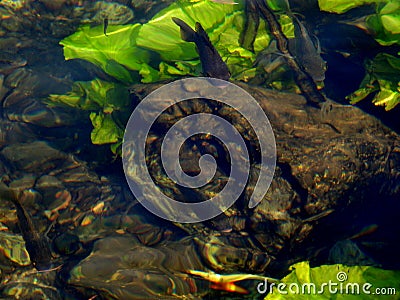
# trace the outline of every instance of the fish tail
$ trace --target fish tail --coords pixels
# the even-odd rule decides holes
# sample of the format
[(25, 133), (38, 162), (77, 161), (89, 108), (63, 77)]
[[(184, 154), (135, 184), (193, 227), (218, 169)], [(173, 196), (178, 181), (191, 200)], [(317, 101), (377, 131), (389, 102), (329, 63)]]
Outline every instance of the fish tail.
[(178, 18), (174, 17), (172, 17), (172, 20), (180, 27), (180, 31), (182, 40), (189, 42), (194, 42), (196, 41), (197, 33), (186, 23), (182, 20)]

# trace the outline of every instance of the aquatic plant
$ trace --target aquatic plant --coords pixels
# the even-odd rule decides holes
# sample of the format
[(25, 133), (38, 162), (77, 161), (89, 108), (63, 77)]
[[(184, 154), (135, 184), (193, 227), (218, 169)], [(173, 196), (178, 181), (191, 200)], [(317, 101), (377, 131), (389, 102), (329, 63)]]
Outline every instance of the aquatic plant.
[[(77, 58), (85, 59), (99, 66), (108, 74), (125, 83), (133, 83), (138, 81), (138, 74), (143, 83), (154, 82), (185, 75), (200, 76), (200, 63), (194, 44), (185, 42), (181, 38), (178, 26), (172, 21), (172, 17), (180, 18), (193, 28), (196, 21), (201, 23), (215, 46), (231, 70), (232, 78), (238, 80), (247, 80), (255, 75), (254, 63), (258, 53), (267, 47), (270, 41), (270, 37), (263, 24), (259, 30), (254, 43), (254, 53), (241, 47), (239, 43), (240, 37), (244, 24), (244, 13), (242, 4), (232, 5), (226, 5), (205, 0), (195, 2), (187, 0), (181, 0), (174, 3), (154, 16), (149, 22), (144, 24), (110, 25), (107, 30), (107, 36), (104, 35), (102, 26), (92, 27), (88, 25), (80, 27), (77, 32), (61, 41), (60, 44), (64, 46), (64, 55), (66, 60)], [(281, 22), (286, 34), (292, 35), (291, 21), (287, 16), (283, 16)], [(154, 53), (158, 54), (158, 59)]]
[[(296, 90), (296, 86), (290, 76), (285, 76), (289, 70), (285, 64), (274, 70), (274, 76), (266, 75), (267, 69), (275, 62), (267, 60), (268, 67), (257, 61), (259, 53), (264, 58), (276, 55), (277, 49), (267, 49), (272, 39), (265, 22), (261, 22), (250, 51), (239, 43), (245, 26), (244, 0), (234, 5), (221, 4), (210, 0), (179, 0), (157, 13), (151, 20), (144, 24), (108, 25), (106, 34), (103, 26), (95, 26), (83, 25), (73, 34), (59, 42), (63, 45), (65, 59), (84, 59), (100, 67), (103, 71), (117, 80), (120, 84), (112, 84), (114, 89), (126, 90), (128, 85), (140, 82), (149, 83), (185, 76), (201, 76), (200, 60), (194, 44), (183, 41), (180, 35), (179, 28), (172, 20), (172, 16), (181, 19), (190, 26), (194, 27), (195, 22), (200, 22), (228, 67), (233, 79), (247, 82), (254, 79), (260, 80), (270, 86), (280, 89)], [(356, 103), (373, 93), (375, 105), (384, 105), (388, 111), (400, 102), (399, 72), (400, 58), (382, 52), (373, 61), (366, 64), (367, 74), (357, 91), (347, 97), (352, 103)], [(366, 18), (366, 23), (371, 32), (375, 32), (375, 39), (382, 45), (400, 44), (400, 3), (395, 0), (340, 0), (336, 1), (326, 0), (319, 0), (320, 10), (335, 13), (343, 13), (355, 7), (375, 3), (376, 13)], [(125, 121), (108, 112), (102, 105), (88, 108), (93, 126), (92, 142), (96, 144), (111, 143), (114, 153), (121, 142)], [(66, 95), (51, 96), (50, 101), (80, 108), (88, 96), (80, 91), (84, 83), (76, 83), (70, 94)], [(278, 12), (280, 25), (288, 38), (294, 37), (292, 19), (284, 13), (289, 9), (285, 5), (286, 1), (268, 0), (268, 5)], [(117, 98), (114, 104), (121, 111), (125, 104), (119, 106)], [(102, 83), (99, 88), (106, 88), (106, 84)], [(93, 83), (101, 82), (96, 79)]]
[(129, 93), (126, 87), (121, 84), (103, 81), (98, 79), (95, 79), (89, 82), (75, 82), (70, 92), (65, 95), (49, 95), (48, 105), (63, 105), (77, 108), (83, 110), (87, 110), (93, 126), (91, 134), (91, 139), (93, 144), (111, 144), (111, 149), (115, 154), (120, 145), (123, 137), (124, 129), (124, 125), (129, 116)]
[[(354, 104), (366, 98), (370, 95), (374, 95), (372, 102), (376, 105), (385, 106), (385, 110), (390, 110), (400, 103), (400, 57), (395, 56), (381, 51), (373, 60), (366, 62), (366, 75), (360, 85), (359, 89), (347, 97), (353, 105)], [(376, 41), (383, 46), (396, 45), (400, 45), (400, 2), (397, 0), (340, 0), (336, 1), (324, 0), (319, 0), (320, 10), (336, 13), (344, 13), (352, 8), (368, 4), (376, 3), (376, 13), (365, 17), (364, 24), (368, 32), (372, 33)]]
[[(361, 299), (370, 299), (376, 288), (384, 288), (389, 292), (388, 288), (393, 288), (396, 293), (400, 287), (400, 271), (386, 270), (370, 266), (346, 266), (341, 264), (329, 265), (325, 265), (311, 268), (308, 262), (299, 262), (290, 267), (292, 272), (280, 280), (280, 290), (276, 290), (277, 283), (273, 289), (265, 298), (265, 300), (288, 299), (333, 299)], [(385, 294), (384, 299), (398, 299), (398, 295)], [(328, 284), (333, 283), (332, 287), (337, 289), (337, 293), (332, 293), (329, 289)], [(287, 294), (280, 293), (283, 289)], [(296, 291), (298, 287), (298, 293), (290, 291)], [(363, 286), (368, 288), (363, 290)], [(340, 290), (341, 284), (343, 288)], [(371, 295), (367, 294), (370, 291)], [(355, 286), (359, 286), (359, 289)]]
[(371, 94), (375, 94), (375, 95), (372, 101), (375, 105), (385, 106), (385, 110), (390, 110), (400, 103), (400, 58), (394, 56), (386, 53), (380, 53), (371, 61), (367, 62), (366, 67), (367, 73), (362, 82), (359, 89), (347, 97), (352, 105), (366, 98)]
[[(256, 76), (257, 71), (254, 65), (258, 53), (267, 47), (271, 39), (263, 22), (254, 41), (254, 52), (247, 50), (240, 45), (240, 35), (243, 29), (245, 21), (243, 6), (243, 1), (236, 5), (227, 5), (207, 0), (194, 1), (190, 0), (181, 0), (172, 4), (154, 16), (147, 24), (108, 25), (106, 37), (102, 26), (92, 27), (88, 25), (83, 25), (73, 34), (59, 42), (63, 45), (65, 59), (83, 59), (95, 64), (122, 84), (107, 83), (96, 79), (89, 83), (79, 82), (75, 83), (71, 92), (66, 95), (50, 95), (49, 102), (66, 105), (90, 111), (90, 118), (94, 127), (91, 137), (94, 144), (113, 144), (111, 149), (115, 152), (120, 144), (123, 134), (123, 128), (116, 123), (124, 124), (125, 120), (117, 120), (111, 117), (108, 106), (112, 101), (113, 105), (121, 110), (125, 104), (119, 103), (121, 98), (111, 99), (107, 91), (127, 90), (126, 85), (140, 82), (149, 83), (188, 75), (197, 76), (201, 75), (200, 61), (194, 44), (183, 41), (180, 34), (179, 27), (172, 21), (172, 17), (178, 17), (194, 27), (195, 22), (200, 22), (229, 68), (233, 79), (247, 81)], [(283, 14), (279, 20), (286, 35), (293, 36), (293, 28), (290, 18)], [(100, 103), (100, 99), (96, 95), (107, 94), (109, 98), (106, 103)]]
[(90, 25), (81, 26), (75, 33), (61, 41), (60, 44), (64, 46), (64, 55), (66, 60), (78, 58), (86, 60), (98, 66), (106, 73), (120, 81), (127, 84), (136, 81), (131, 70), (140, 70), (142, 66), (147, 64), (150, 58), (148, 52), (141, 49), (136, 46), (136, 38), (141, 24), (131, 24), (127, 25), (110, 25), (106, 37), (104, 33), (102, 26), (90, 27)]

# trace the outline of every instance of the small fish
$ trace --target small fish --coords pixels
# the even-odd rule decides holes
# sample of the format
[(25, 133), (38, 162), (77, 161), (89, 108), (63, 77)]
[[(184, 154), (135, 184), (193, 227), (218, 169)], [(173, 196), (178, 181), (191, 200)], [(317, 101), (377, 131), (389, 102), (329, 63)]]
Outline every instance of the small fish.
[(322, 82), (325, 78), (326, 64), (320, 55), (321, 52), (318, 40), (316, 40), (316, 45), (313, 41), (304, 25), (300, 21), (297, 17), (292, 14), (290, 14), (293, 20), (294, 28), (295, 38), (289, 40), (289, 49), (291, 53), (302, 66), (307, 73), (312, 77), (315, 82)]
[(49, 243), (46, 237), (38, 232), (34, 225), (31, 217), (25, 209), (21, 203), (19, 199), (19, 194), (14, 190), (13, 190), (2, 183), (0, 183), (0, 198), (11, 201), (15, 205), (18, 219), (18, 223), (28, 252), (33, 265), (39, 270), (45, 270), (51, 267), (52, 256)]
[(200, 23), (196, 22), (195, 31), (187, 24), (182, 20), (178, 18), (173, 17), (172, 20), (180, 27), (181, 37), (184, 41), (191, 42), (195, 42), (202, 66), (203, 75), (206, 76), (225, 80), (229, 80), (230, 76), (231, 75), (227, 66), (209, 39), (208, 35), (202, 27)]
[(273, 278), (266, 277), (261, 275), (247, 274), (218, 274), (211, 271), (206, 272), (198, 270), (189, 270), (186, 272), (192, 275), (198, 276), (212, 283), (210, 287), (217, 290), (221, 290), (229, 292), (233, 292), (241, 294), (247, 294), (250, 292), (234, 283), (245, 280), (258, 280), (260, 281), (267, 280), (271, 282), (276, 282), (277, 280)]
[(103, 31), (105, 36), (107, 36), (107, 30), (109, 22), (108, 18), (104, 18), (103, 27)]
[(368, 26), (367, 20), (373, 15), (366, 15), (368, 16), (363, 16), (358, 18), (354, 18), (350, 20), (348, 20), (338, 21), (338, 23), (354, 26), (373, 36), (377, 34), (373, 29)]
[(379, 226), (376, 224), (371, 224), (367, 226), (366, 226), (359, 232), (348, 238), (349, 239), (351, 240), (360, 238), (368, 235), (373, 233), (377, 230)]
[(328, 209), (324, 211), (308, 218), (302, 221), (305, 222), (313, 222), (325, 217), (329, 215), (334, 212), (334, 209)]

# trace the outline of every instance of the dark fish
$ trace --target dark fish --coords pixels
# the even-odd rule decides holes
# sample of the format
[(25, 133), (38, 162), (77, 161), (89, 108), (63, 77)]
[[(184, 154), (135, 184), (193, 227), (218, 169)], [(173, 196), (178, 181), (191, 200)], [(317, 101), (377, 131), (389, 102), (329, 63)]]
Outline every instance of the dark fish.
[(103, 31), (105, 36), (107, 36), (107, 30), (109, 22), (108, 18), (104, 18), (103, 27)]
[(292, 69), (295, 81), (309, 104), (314, 106), (319, 107), (319, 104), (325, 102), (326, 100), (323, 94), (319, 90), (314, 80), (311, 76), (294, 56), (294, 54), (289, 51), (288, 44), (289, 43), (287, 38), (283, 32), (280, 24), (274, 13), (264, 0), (248, 0), (255, 4), (254, 7), (261, 17), (265, 20), (268, 25), (270, 32), (276, 41), (277, 48), (281, 53), (285, 59), (288, 66)]
[(297, 17), (291, 14), (293, 20), (294, 28), (295, 38), (289, 40), (289, 50), (295, 57), (302, 66), (307, 73), (312, 77), (315, 82), (321, 82), (325, 79), (326, 63), (322, 58), (320, 54), (320, 48), (318, 44), (313, 41), (304, 25), (300, 21)]
[(215, 48), (210, 41), (208, 35), (202, 27), (200, 23), (196, 22), (195, 31), (187, 24), (182, 20), (178, 18), (173, 17), (172, 19), (180, 28), (181, 36), (184, 41), (191, 42), (195, 42), (202, 66), (203, 75), (206, 76), (225, 80), (229, 80), (230, 74), (229, 70), (227, 66)]
[(11, 201), (15, 205), (18, 219), (18, 223), (25, 242), (25, 245), (28, 252), (31, 260), (34, 266), (39, 270), (45, 270), (51, 267), (52, 256), (49, 243), (46, 237), (38, 232), (34, 225), (31, 217), (22, 205), (18, 197), (17, 192), (9, 188), (5, 184), (0, 183), (0, 198), (5, 199)]

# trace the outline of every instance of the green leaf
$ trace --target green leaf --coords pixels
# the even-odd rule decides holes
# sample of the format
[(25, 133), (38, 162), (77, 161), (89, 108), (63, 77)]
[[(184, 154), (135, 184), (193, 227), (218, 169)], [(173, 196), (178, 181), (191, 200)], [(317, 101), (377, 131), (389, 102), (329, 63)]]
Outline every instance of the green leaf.
[[(198, 54), (194, 43), (183, 41), (180, 34), (180, 28), (172, 21), (172, 17), (179, 17), (194, 28), (196, 22), (200, 22), (230, 70), (233, 78), (246, 80), (258, 74), (253, 65), (257, 54), (269, 45), (271, 38), (265, 23), (261, 22), (254, 44), (255, 54), (241, 47), (239, 43), (241, 33), (244, 26), (244, 19), (243, 0), (240, 4), (230, 5), (214, 2), (210, 0), (179, 0), (158, 13), (146, 24), (122, 25), (109, 26), (108, 36), (104, 35), (102, 26), (92, 27), (87, 25), (80, 27), (76, 33), (64, 39), (61, 43), (64, 47), (64, 54), (66, 59), (79, 58), (87, 60), (102, 68), (106, 73), (125, 83), (131, 83), (137, 81), (136, 74), (141, 76), (143, 82), (148, 83), (188, 75), (201, 76), (201, 67)], [(280, 22), (285, 33), (289, 37), (293, 37), (293, 25), (289, 17), (285, 15), (280, 15)], [(286, 0), (273, 0), (276, 6), (287, 5)], [(155, 57), (162, 59), (158, 61)], [(158, 64), (158, 69), (154, 66)], [(63, 99), (58, 99), (60, 103)], [(73, 102), (72, 98), (68, 101)], [(154, 55), (156, 51), (158, 56)]]
[(352, 105), (364, 99), (371, 94), (375, 94), (372, 102), (378, 106), (385, 106), (385, 110), (390, 110), (400, 103), (400, 92), (399, 88), (400, 80), (400, 58), (384, 53), (379, 53), (374, 59), (374, 60), (367, 65), (367, 74), (361, 84), (359, 89), (347, 97)]
[(54, 94), (49, 95), (47, 103), (50, 105), (63, 105), (81, 109), (84, 110), (92, 110), (99, 109), (99, 105), (89, 97), (90, 82), (80, 82), (78, 81), (73, 84), (71, 91), (64, 95)]
[(380, 10), (380, 14), (389, 14), (394, 13), (400, 9), (400, 2), (391, 0)]
[(366, 17), (366, 24), (369, 31), (374, 33), (374, 37), (379, 44), (384, 45), (400, 44), (400, 2), (397, 0), (339, 0), (335, 1), (329, 0), (318, 0), (319, 6), (322, 11), (326, 11), (334, 13), (343, 13), (353, 8), (370, 4), (376, 4), (377, 9), (377, 13)]
[(91, 139), (93, 144), (97, 144), (99, 145), (103, 144), (116, 143), (122, 140), (124, 130), (117, 125), (113, 119), (111, 114), (105, 114), (101, 112), (100, 113), (92, 112), (90, 115), (90, 119), (94, 128), (91, 134)]
[(380, 88), (380, 90), (373, 100), (373, 103), (378, 106), (385, 106), (385, 110), (390, 110), (394, 108), (396, 105), (400, 103), (400, 93), (398, 89), (399, 87), (399, 82), (388, 81), (382, 79), (378, 81)]
[[(253, 66), (257, 53), (266, 48), (271, 40), (264, 22), (261, 22), (254, 44), (255, 54), (239, 46), (240, 35), (244, 26), (244, 18), (243, 5), (226, 5), (206, 0), (194, 2), (180, 0), (160, 12), (139, 30), (137, 41), (138, 46), (158, 52), (163, 60), (159, 66), (159, 74), (147, 66), (140, 71), (144, 82), (154, 82), (154, 80), (187, 75), (201, 76), (201, 68), (199, 58), (194, 43), (189, 43), (182, 40), (178, 26), (172, 21), (172, 17), (178, 17), (194, 28), (196, 22), (200, 22), (208, 34), (209, 38), (228, 66), (234, 79), (241, 79), (246, 80), (257, 75)], [(293, 28), (290, 18), (284, 16), (280, 18), (285, 32), (290, 36)]]
[[(95, 79), (89, 82), (75, 82), (71, 91), (65, 95), (50, 95), (48, 100), (52, 105), (57, 104), (65, 105), (85, 110), (91, 111), (90, 118), (94, 128), (91, 133), (91, 139), (93, 144), (97, 144), (118, 143), (122, 141), (123, 134), (123, 130), (119, 124), (124, 124), (126, 118), (125, 114), (129, 111), (129, 93), (127, 88), (123, 85), (116, 83), (103, 81), (99, 79)], [(118, 146), (115, 146), (111, 149), (117, 151)], [(114, 115), (116, 119), (114, 120)]]
[(385, 15), (382, 15), (381, 18), (383, 26), (385, 29), (386, 30), (392, 34), (399, 34), (400, 32), (400, 14), (390, 14)]
[[(400, 271), (385, 270), (369, 266), (347, 266), (339, 264), (333, 265), (324, 265), (317, 267), (311, 268), (308, 262), (301, 262), (291, 266), (292, 272), (280, 281), (281, 286), (280, 290), (288, 293), (286, 294), (280, 293), (275, 285), (272, 290), (265, 298), (265, 300), (289, 299), (298, 299), (302, 300), (313, 299), (317, 300), (324, 299), (344, 299), (342, 300), (352, 299), (356, 300), (361, 299), (374, 299), (374, 294), (376, 288), (395, 288), (397, 292), (400, 287)], [(378, 299), (398, 299), (398, 295), (380, 295)], [(338, 289), (337, 293), (329, 291), (329, 283)], [(356, 293), (358, 285), (360, 293)], [(342, 292), (339, 291), (342, 283)], [(363, 292), (363, 286), (366, 291), (368, 292)]]
[(194, 44), (186, 42), (181, 39), (180, 30), (178, 26), (172, 21), (172, 17), (180, 18), (190, 26), (194, 28), (196, 22), (200, 22), (203, 28), (208, 32), (215, 26), (223, 23), (226, 16), (242, 8), (242, 5), (226, 5), (206, 0), (196, 2), (184, 1), (180, 0), (175, 2), (165, 9), (156, 14), (150, 21), (142, 26), (137, 38), (137, 45), (160, 53), (163, 60), (171, 61), (178, 60), (189, 60), (198, 57)]
[(318, 3), (321, 11), (325, 11), (340, 14), (346, 12), (351, 9), (357, 7), (368, 4), (386, 2), (388, 1), (386, 0), (344, 0), (318, 0)]
[(65, 105), (85, 110), (101, 110), (109, 112), (116, 110), (120, 110), (129, 105), (129, 93), (127, 88), (123, 85), (111, 82), (103, 81), (99, 79), (95, 79), (88, 82), (79, 81), (74, 83), (71, 91), (65, 95), (50, 95), (48, 103), (59, 104)]
[(275, 11), (287, 13), (288, 12), (292, 9), (290, 9), (289, 1), (287, 0), (267, 0), (267, 3), (270, 8)]
[(64, 46), (64, 55), (66, 60), (77, 58), (86, 60), (100, 67), (108, 74), (124, 82), (129, 83), (133, 82), (133, 78), (129, 70), (140, 70), (142, 63), (149, 61), (149, 53), (143, 49), (136, 46), (136, 38), (141, 24), (130, 24), (128, 25), (110, 25), (108, 28), (107, 36), (104, 35), (102, 26), (91, 27), (87, 25), (80, 27), (77, 32), (62, 40), (60, 44)]
[(351, 104), (355, 104), (364, 99), (370, 94), (380, 89), (379, 88), (373, 85), (370, 87), (364, 87), (360, 88), (347, 97)]

